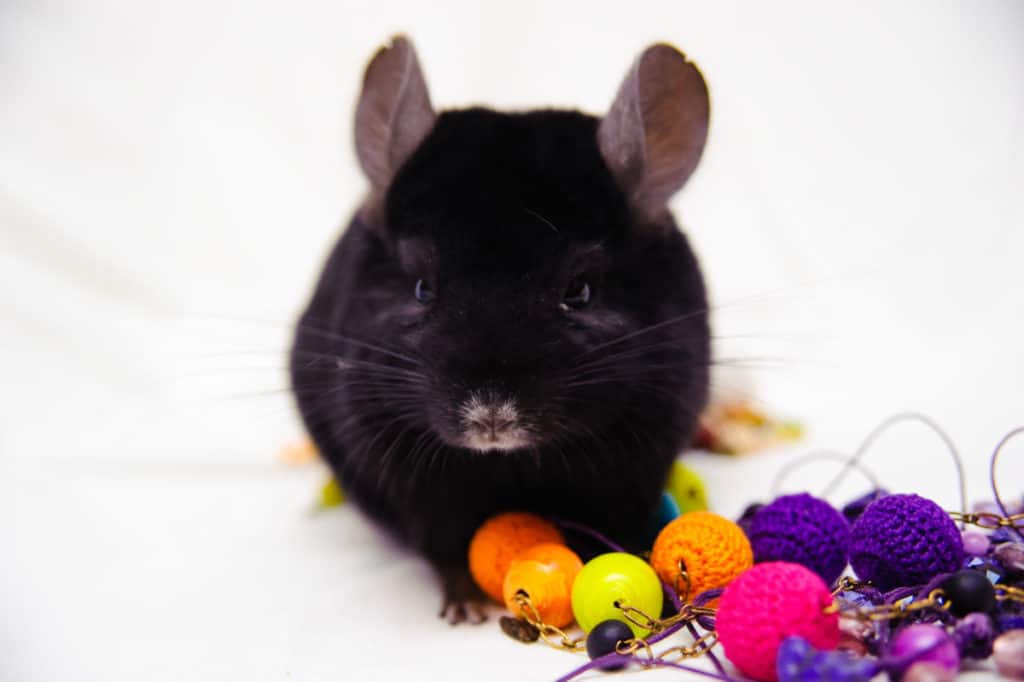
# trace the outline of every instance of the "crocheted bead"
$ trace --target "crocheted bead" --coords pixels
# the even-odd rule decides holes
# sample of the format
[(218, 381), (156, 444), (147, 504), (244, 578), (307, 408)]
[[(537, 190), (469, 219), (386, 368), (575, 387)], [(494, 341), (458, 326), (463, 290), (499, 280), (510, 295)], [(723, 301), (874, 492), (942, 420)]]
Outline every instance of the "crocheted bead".
[(835, 509), (825, 501), (805, 493), (780, 497), (758, 511), (753, 518), (748, 534), (756, 562), (777, 561), (787, 561), (800, 564), (812, 570), (824, 579), (830, 585), (838, 578), (846, 566), (849, 541), (849, 529), (845, 518)]
[(832, 650), (837, 646), (839, 639), (838, 614), (825, 611), (834, 602), (828, 588), (819, 576), (801, 565), (783, 562), (769, 562), (756, 565), (735, 579), (725, 590), (721, 598), (716, 619), (716, 629), (726, 656), (745, 675), (760, 681), (773, 681), (777, 679), (776, 660), (780, 645), (788, 636), (800, 636), (818, 650)]
[(478, 529), (472, 539), (469, 548), (469, 566), (471, 574), (478, 586), (488, 595), (500, 603), (503, 601), (503, 586), (505, 575), (513, 559), (524, 550), (541, 543), (565, 544), (562, 535), (554, 525), (538, 516), (523, 512), (507, 512), (491, 518)]
[(665, 583), (686, 591), (686, 581), (679, 579), (680, 564), (685, 568), (689, 581), (689, 595), (691, 599), (705, 590), (723, 587), (753, 564), (753, 553), (748, 539), (735, 523), (719, 515), (705, 511), (695, 511), (684, 514), (666, 526), (657, 537), (651, 553), (651, 564)]
[(872, 582), (878, 589), (885, 591), (899, 587), (925, 583), (939, 573), (956, 571), (962, 565), (964, 554), (960, 533), (948, 515), (934, 502), (916, 495), (888, 495), (870, 504), (851, 529), (850, 562), (859, 579)]

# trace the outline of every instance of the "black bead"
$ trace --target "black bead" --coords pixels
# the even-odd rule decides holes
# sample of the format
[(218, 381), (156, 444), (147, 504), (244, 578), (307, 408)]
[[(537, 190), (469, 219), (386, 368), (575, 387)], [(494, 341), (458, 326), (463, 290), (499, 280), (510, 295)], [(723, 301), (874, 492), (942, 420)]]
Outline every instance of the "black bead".
[(979, 612), (984, 613), (992, 612), (996, 607), (995, 589), (984, 573), (968, 569), (957, 572), (944, 581), (941, 586), (950, 604), (950, 612), (960, 619), (969, 613)]
[[(592, 660), (615, 651), (619, 642), (631, 640), (634, 636), (630, 628), (623, 622), (616, 620), (607, 620), (600, 623), (591, 630), (586, 640), (586, 648), (588, 656)], [(602, 667), (606, 670), (617, 670), (622, 668), (625, 664), (613, 664)]]

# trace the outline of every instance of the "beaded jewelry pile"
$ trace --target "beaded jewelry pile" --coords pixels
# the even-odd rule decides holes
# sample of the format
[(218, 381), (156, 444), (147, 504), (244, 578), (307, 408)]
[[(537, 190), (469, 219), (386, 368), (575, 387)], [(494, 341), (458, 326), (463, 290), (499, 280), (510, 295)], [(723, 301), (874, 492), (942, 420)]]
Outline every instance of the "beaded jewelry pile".
[[(585, 652), (591, 660), (558, 679), (563, 682), (591, 670), (616, 670), (628, 666), (674, 668), (717, 679), (792, 682), (866, 682), (881, 673), (905, 682), (947, 682), (975, 662), (990, 659), (1001, 676), (1024, 680), (1024, 500), (1004, 504), (995, 485), (995, 464), (1003, 445), (1024, 428), (1009, 433), (997, 446), (991, 462), (994, 501), (977, 504), (972, 511), (947, 511), (927, 498), (877, 489), (838, 510), (824, 500), (805, 493), (780, 497), (766, 505), (752, 505), (736, 523), (691, 504), (681, 515), (671, 485), (659, 512), (661, 523), (648, 555), (636, 556), (597, 533), (578, 524), (521, 513), (500, 514), (482, 527), (470, 545), (470, 570), (481, 588), (511, 610), (499, 623), (505, 633), (526, 643), (540, 639), (557, 648)], [(565, 534), (586, 536), (609, 550), (584, 563), (565, 543)], [(846, 463), (851, 469), (880, 431), (910, 417), (934, 426), (928, 419), (906, 414), (884, 423)], [(699, 669), (684, 661), (707, 656), (715, 670)], [(718, 647), (737, 672), (727, 668), (715, 654)], [(583, 635), (575, 637), (568, 628), (574, 620)], [(676, 469), (672, 479), (694, 476)]]

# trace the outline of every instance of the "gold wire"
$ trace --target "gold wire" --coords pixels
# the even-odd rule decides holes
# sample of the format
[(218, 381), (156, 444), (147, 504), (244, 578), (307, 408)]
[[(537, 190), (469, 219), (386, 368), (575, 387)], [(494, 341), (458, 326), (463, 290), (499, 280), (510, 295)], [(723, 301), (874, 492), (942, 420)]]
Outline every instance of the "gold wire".
[[(692, 581), (684, 561), (680, 559), (677, 566), (678, 572), (674, 581), (674, 587), (682, 602), (689, 602), (690, 594), (692, 590)], [(685, 581), (685, 590), (680, 589), (680, 580)]]
[(1024, 589), (1007, 585), (996, 586), (996, 599), (999, 601), (1012, 601), (1024, 603)]
[(863, 620), (871, 622), (889, 620), (905, 617), (918, 611), (931, 608), (946, 611), (950, 608), (950, 602), (944, 600), (945, 594), (941, 588), (936, 588), (930, 592), (925, 599), (902, 606), (898, 604), (889, 604), (873, 607), (852, 609), (844, 614)]
[(992, 512), (947, 512), (954, 521), (977, 526), (987, 529), (993, 529), (1001, 527), (1005, 527), (1024, 528), (1024, 513), (1004, 517)]
[(570, 651), (578, 651), (583, 649), (585, 645), (585, 637), (572, 638), (560, 628), (544, 623), (529, 596), (524, 590), (519, 590), (514, 596), (513, 601), (519, 607), (523, 617), (528, 623), (537, 629), (542, 639), (550, 646), (557, 649), (562, 649)]

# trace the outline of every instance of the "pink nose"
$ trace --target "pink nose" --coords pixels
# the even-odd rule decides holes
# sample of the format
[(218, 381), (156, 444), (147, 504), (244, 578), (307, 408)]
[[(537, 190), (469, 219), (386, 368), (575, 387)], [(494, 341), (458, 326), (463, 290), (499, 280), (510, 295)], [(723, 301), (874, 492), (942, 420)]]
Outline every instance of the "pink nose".
[(461, 411), (466, 445), (471, 448), (481, 450), (508, 450), (522, 447), (526, 444), (525, 431), (522, 427), (518, 411), (512, 401), (503, 401), (483, 400), (474, 396), (463, 405)]

